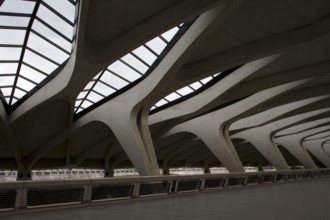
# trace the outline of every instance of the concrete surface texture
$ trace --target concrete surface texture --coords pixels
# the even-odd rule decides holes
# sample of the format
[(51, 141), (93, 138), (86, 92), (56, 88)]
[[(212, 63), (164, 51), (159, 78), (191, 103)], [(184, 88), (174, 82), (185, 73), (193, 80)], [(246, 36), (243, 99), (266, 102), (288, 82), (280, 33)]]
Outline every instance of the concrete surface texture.
[(330, 214), (328, 206), (330, 199), (330, 193), (328, 189), (330, 182), (330, 178), (325, 178), (282, 184), (278, 184), (266, 186), (260, 186), (252, 188), (243, 188), (230, 190), (219, 192), (203, 193), (166, 198), (153, 199), (141, 201), (83, 207), (49, 211), (40, 211), (33, 213), (16, 214), (0, 216), (1, 219), (8, 220), (25, 219), (23, 220), (42, 219), (52, 220), (59, 219), (83, 220), (92, 219), (96, 220), (107, 219), (168, 219), (179, 220), (187, 219), (200, 220), (233, 219), (261, 220), (265, 219), (274, 220), (288, 220), (295, 219), (308, 220), (312, 219), (319, 220), (325, 220), (330, 218)]
[[(307, 1), (287, 0), (197, 0), (131, 1), (129, 5), (123, 1), (58, 1), (6, 1), (2, 3), (0, 14), (6, 17), (25, 17), (31, 21), (26, 24), (1, 22), (0, 84), (0, 170), (18, 170), (18, 180), (30, 179), (32, 169), (81, 168), (105, 169), (105, 176), (113, 176), (113, 169), (136, 168), (140, 175), (147, 176), (160, 175), (159, 168), (196, 167), (207, 168), (223, 166), (232, 172), (244, 171), (244, 166), (262, 167), (270, 165), (282, 170), (299, 165), (309, 168), (330, 166), (328, 139), (320, 135), (309, 141), (307, 136), (319, 134), (315, 129), (329, 125), (330, 65), (330, 1), (324, 0)], [(50, 15), (43, 12), (49, 10), (58, 12), (53, 16), (70, 26), (71, 33), (61, 29), (63, 25), (53, 24)], [(30, 76), (51, 67), (43, 82), (35, 82)], [(46, 19), (44, 32), (38, 29), (38, 20), (33, 27), (35, 17)], [(68, 42), (68, 48), (61, 45), (53, 35), (46, 35), (56, 28), (57, 37)], [(174, 96), (184, 95), (198, 86), (201, 90), (171, 102)], [(178, 29), (176, 36), (167, 41), (168, 30)], [(53, 55), (47, 48), (65, 53), (65, 57)], [(24, 49), (15, 56), (8, 51), (18, 47)], [(35, 34), (40, 37), (39, 41), (49, 43), (32, 44)], [(171, 105), (161, 106), (156, 103), (165, 98)], [(139, 73), (137, 63), (146, 69), (145, 75)], [(286, 140), (284, 131), (289, 131), (292, 141)], [(113, 73), (111, 80), (105, 81), (105, 74)], [(158, 52), (151, 48), (156, 44), (156, 48), (166, 45)], [(26, 36), (16, 42), (12, 36)], [(204, 83), (203, 78), (214, 77), (208, 83)], [(137, 55), (139, 50), (145, 51), (141, 57)], [(115, 81), (126, 85), (119, 88)], [(134, 79), (134, 74), (140, 75), (138, 79)], [(150, 56), (156, 58), (149, 63)], [(32, 54), (37, 58), (30, 60)], [(112, 68), (120, 64), (121, 68)], [(10, 32), (22, 34), (5, 34)], [(28, 82), (34, 83), (32, 88)], [(299, 128), (306, 123), (311, 124)]]

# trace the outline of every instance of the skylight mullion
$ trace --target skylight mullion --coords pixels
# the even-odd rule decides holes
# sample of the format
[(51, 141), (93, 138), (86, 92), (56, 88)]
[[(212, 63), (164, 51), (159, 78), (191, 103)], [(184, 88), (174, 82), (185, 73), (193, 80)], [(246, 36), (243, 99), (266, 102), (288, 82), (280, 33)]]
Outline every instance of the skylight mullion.
[(34, 81), (24, 76), (20, 75), (20, 77), (36, 85), (38, 84)]
[(8, 12), (0, 12), (0, 15), (5, 16), (21, 17), (31, 17), (31, 14), (18, 13)]
[(0, 74), (0, 77), (12, 76), (16, 76), (16, 74), (15, 73), (11, 74), (10, 73), (6, 74)]
[(62, 65), (60, 64), (46, 56), (40, 53), (29, 47), (27, 47), (25, 48), (32, 52), (45, 59), (49, 61), (58, 66)]
[[(155, 65), (155, 62), (160, 59), (160, 54), (164, 51), (169, 51), (169, 49), (165, 50), (165, 49), (174, 46), (169, 42), (173, 43), (180, 37), (176, 37), (172, 42), (173, 36), (181, 36), (186, 29), (183, 29), (180, 33), (181, 25), (179, 28), (175, 27), (166, 32), (164, 36), (158, 36), (136, 48), (111, 64), (105, 69), (107, 71), (103, 76), (92, 80), (97, 80), (96, 88), (91, 89), (93, 92), (93, 96), (86, 95), (85, 88), (78, 96), (79, 98), (86, 97), (86, 103), (81, 102), (77, 102), (77, 106), (80, 103), (79, 108), (75, 107), (75, 114), (79, 113), (78, 115), (82, 114), (82, 104), (86, 110), (87, 110), (94, 105), (90, 99), (97, 100), (96, 104), (103, 99), (99, 100), (102, 96), (95, 96), (100, 95), (106, 96), (106, 100), (112, 97), (111, 94), (119, 94), (117, 92), (125, 88), (129, 85), (135, 82), (145, 75), (151, 73), (151, 66)], [(182, 95), (175, 93), (177, 95), (162, 99), (160, 106), (170, 102), (171, 98), (176, 99), (182, 97)], [(187, 87), (191, 91), (195, 91), (189, 87)], [(157, 107), (156, 103), (153, 108)], [(86, 88), (91, 86), (86, 85)]]
[(107, 71), (111, 73), (125, 81), (130, 84), (131, 82), (123, 77), (108, 69), (106, 69)]
[(10, 97), (6, 96), (9, 98), (15, 99), (18, 100), (21, 99), (15, 96)]
[(0, 60), (0, 63), (17, 63), (20, 61), (16, 60)]
[(36, 17), (35, 19), (50, 29), (66, 40), (71, 43), (73, 43), (73, 40), (72, 40), (67, 37), (62, 33), (60, 32), (56, 29), (47, 23), (41, 18), (40, 17)]
[(14, 89), (16, 90), (17, 89), (21, 90), (26, 93), (28, 93), (28, 91), (18, 86), (17, 85)]
[[(102, 80), (100, 80), (98, 81), (113, 89), (116, 91), (118, 91), (118, 89), (112, 86), (106, 82)], [(107, 96), (101, 95), (105, 97)], [(96, 92), (95, 90), (94, 92)]]
[(161, 35), (157, 36), (167, 44), (170, 42), (168, 41)]
[[(93, 92), (103, 97), (103, 98), (107, 97), (103, 94), (102, 94), (95, 90), (90, 90)], [(104, 83), (103, 81), (102, 83)], [(100, 82), (100, 81), (99, 80), (99, 82)]]
[(146, 44), (142, 45), (153, 54), (158, 58), (159, 55), (152, 49)]
[(82, 103), (86, 100), (88, 96), (93, 89), (97, 83), (98, 81), (102, 76), (106, 70), (103, 70), (97, 79), (95, 79), (95, 81), (92, 86), (87, 92), (84, 98), (83, 97), (83, 101), (77, 106), (77, 109), (81, 108)]
[(119, 59), (119, 60), (130, 68), (137, 72), (138, 73), (142, 76), (144, 74), (141, 72), (137, 69), (128, 63), (121, 59)]
[(76, 2), (72, 0), (68, 0), (69, 2), (75, 6), (76, 6), (77, 2)]
[[(18, 76), (21, 69), (22, 64), (24, 57), (24, 56), (30, 33), (33, 23), (33, 19), (36, 15), (38, 11), (40, 4), (40, 2), (36, 2), (34, 6), (32, 14), (31, 13), (31, 18), (27, 27), (27, 32), (26, 30), (25, 38), (23, 43), (22, 50), (20, 58), (17, 69), (15, 80), (13, 85), (13, 89), (11, 95), (13, 97), (16, 89), (15, 88), (17, 84)], [(11, 98), (9, 103), (7, 104), (11, 105), (14, 98)]]
[(0, 29), (4, 29), (15, 30), (27, 30), (27, 27), (13, 26), (8, 26), (0, 25)]
[(162, 99), (158, 101), (155, 105), (155, 106), (159, 107), (169, 103), (170, 102), (168, 102), (164, 99)]
[[(86, 99), (84, 100), (91, 102), (93, 104), (97, 103), (91, 100), (86, 97)], [(93, 90), (93, 92), (94, 92), (94, 91)]]
[(131, 52), (130, 54), (140, 61), (148, 67), (150, 67), (150, 65), (138, 56), (135, 54)]
[(194, 88), (189, 85), (187, 86), (194, 91), (196, 91)]
[(74, 23), (73, 23), (64, 16), (57, 11), (49, 5), (46, 3), (42, 1), (41, 4), (51, 11), (60, 18), (67, 23), (72, 26), (74, 26)]
[(0, 47), (9, 47), (20, 48), (24, 47), (21, 45), (7, 44), (0, 44)]
[[(6, 86), (0, 86), (0, 88), (12, 88), (12, 86), (10, 85)], [(9, 97), (9, 96), (8, 95), (8, 97)]]
[(86, 99), (87, 95), (86, 95), (79, 104), (76, 108), (77, 108), (77, 109), (76, 113), (79, 109), (84, 109), (82, 106), (83, 103)]
[(32, 29), (31, 32), (33, 33), (44, 40), (51, 44), (55, 47), (62, 51), (63, 52), (70, 56), (71, 55), (69, 51), (66, 50), (57, 44), (50, 40), (45, 37), (36, 31)]
[(177, 91), (173, 92), (181, 97), (183, 97), (183, 95), (179, 94)]
[(46, 77), (50, 74), (48, 74), (45, 72), (27, 63), (23, 61), (22, 64), (23, 64), (34, 70), (35, 70), (40, 73), (46, 76)]

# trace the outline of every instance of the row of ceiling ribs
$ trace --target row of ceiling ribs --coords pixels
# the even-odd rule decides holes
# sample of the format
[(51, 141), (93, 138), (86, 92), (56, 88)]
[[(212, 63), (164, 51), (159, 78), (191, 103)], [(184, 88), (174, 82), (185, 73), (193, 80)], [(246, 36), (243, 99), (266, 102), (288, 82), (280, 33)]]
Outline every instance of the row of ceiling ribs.
[[(1, 132), (0, 137), (0, 169), (18, 169), (20, 179), (30, 179), (31, 169), (68, 168), (103, 168), (110, 177), (114, 168), (135, 167), (141, 175), (159, 175), (159, 168), (167, 169), (180, 166), (201, 167), (224, 166), (231, 172), (244, 172), (244, 166), (261, 166), (272, 165), (281, 170), (287, 170), (291, 166), (302, 165), (307, 168), (330, 167), (330, 113), (330, 24), (330, 1), (301, 1), (287, 0), (253, 1), (235, 0), (177, 1), (173, 0), (153, 2), (142, 0), (128, 6), (122, 2), (80, 1), (76, 41), (71, 55), (66, 65), (56, 77), (37, 91), (9, 114), (5, 110), (4, 106), (0, 105)], [(136, 85), (75, 119), (74, 110), (77, 96), (94, 76), (115, 61), (135, 48), (176, 25), (199, 16), (149, 75)], [(233, 68), (237, 68), (222, 79), (190, 98), (149, 115), (152, 106), (170, 93), (204, 78)], [(137, 4), (146, 9), (136, 12)]]

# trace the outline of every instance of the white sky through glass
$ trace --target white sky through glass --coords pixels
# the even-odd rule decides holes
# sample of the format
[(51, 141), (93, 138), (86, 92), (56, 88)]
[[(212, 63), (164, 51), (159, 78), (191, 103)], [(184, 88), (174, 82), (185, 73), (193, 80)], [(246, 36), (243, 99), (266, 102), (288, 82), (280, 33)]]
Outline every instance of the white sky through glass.
[[(38, 3), (34, 1), (12, 0), (6, 0), (0, 8), (0, 73), (0, 90), (4, 99), (7, 103), (7, 105), (11, 105), (26, 95), (40, 83), (53, 73), (70, 57), (71, 51), (74, 26), (75, 9), (76, 5), (66, 0), (45, 0), (41, 1), (35, 17), (31, 17)], [(28, 25), (31, 25), (31, 30), (27, 33)], [(27, 39), (25, 44), (25, 37)]]

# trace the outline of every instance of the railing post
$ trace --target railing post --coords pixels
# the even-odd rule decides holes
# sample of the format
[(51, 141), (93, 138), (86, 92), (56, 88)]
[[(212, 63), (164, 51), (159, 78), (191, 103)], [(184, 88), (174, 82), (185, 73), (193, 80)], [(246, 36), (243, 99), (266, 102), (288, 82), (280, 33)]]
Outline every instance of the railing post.
[(248, 182), (248, 176), (244, 176), (243, 186), (247, 186)]
[(273, 177), (273, 183), (276, 183), (277, 181), (277, 174), (274, 174)]
[(172, 190), (173, 188), (173, 184), (175, 184), (175, 181), (174, 180), (170, 180), (169, 183), (168, 194), (170, 194), (174, 191)]
[(89, 184), (84, 186), (84, 191), (82, 203), (88, 203), (92, 202), (92, 183), (90, 182)]
[(200, 189), (201, 191), (205, 190), (205, 187), (206, 179), (201, 179), (200, 182), (201, 180)]
[(225, 179), (223, 187), (224, 188), (228, 187), (229, 179), (229, 177), (225, 177)]
[(133, 184), (133, 188), (132, 197), (134, 198), (139, 197), (140, 193), (140, 182), (134, 182)]
[(284, 182), (287, 182), (288, 180), (289, 174), (285, 174), (284, 177)]
[(17, 191), (15, 204), (15, 208), (16, 210), (18, 209), (22, 209), (27, 208), (27, 190), (28, 189), (24, 188), (24, 184), (22, 188), (18, 188)]
[(174, 192), (177, 193), (178, 192), (178, 188), (179, 180), (175, 180), (175, 185)]

